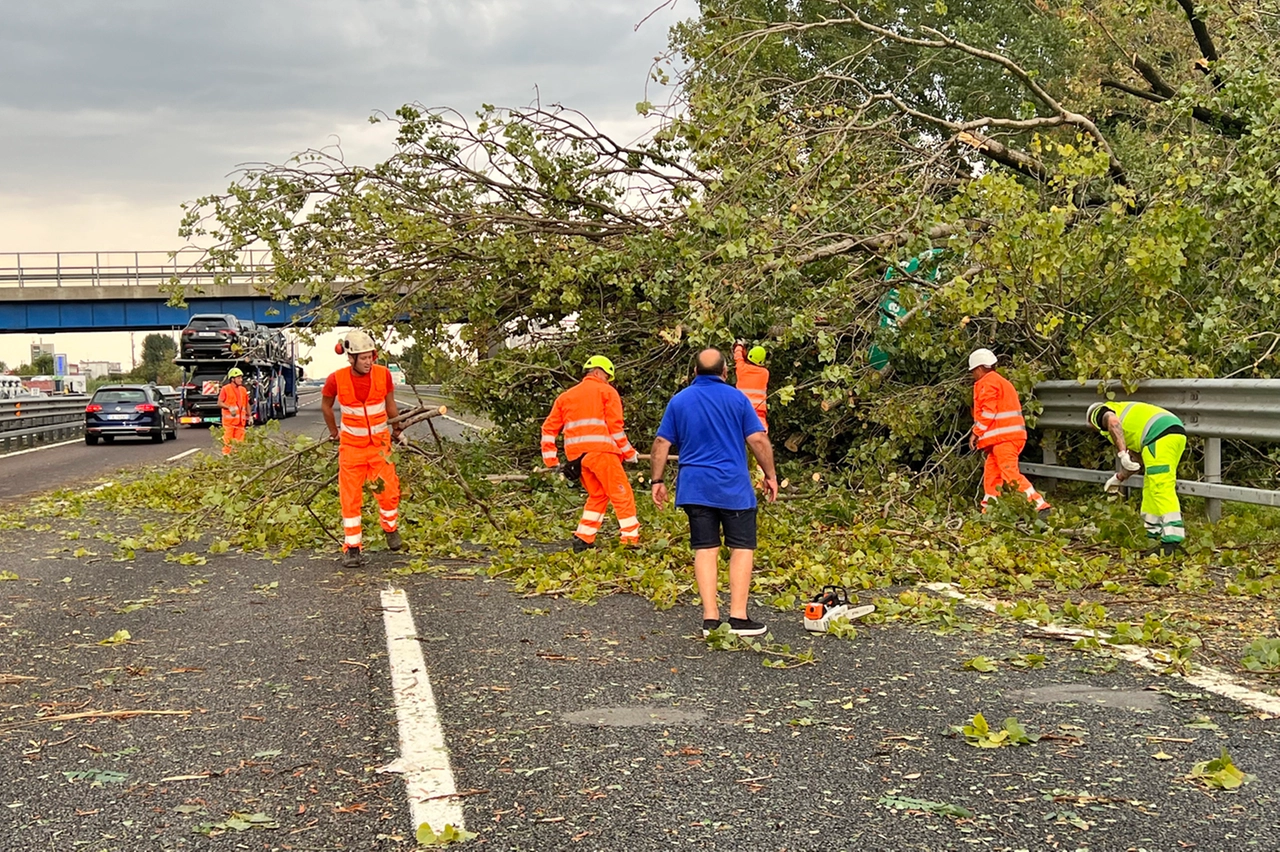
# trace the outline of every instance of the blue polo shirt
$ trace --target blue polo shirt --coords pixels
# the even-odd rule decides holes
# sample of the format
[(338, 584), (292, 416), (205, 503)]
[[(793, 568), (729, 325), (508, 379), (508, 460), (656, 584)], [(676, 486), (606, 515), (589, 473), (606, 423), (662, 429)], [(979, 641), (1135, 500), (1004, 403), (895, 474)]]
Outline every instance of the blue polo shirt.
[(746, 395), (719, 377), (698, 375), (690, 386), (676, 394), (669, 402), (656, 435), (670, 442), (674, 453), (678, 453), (678, 476), (675, 486), (675, 505), (699, 505), (732, 510), (750, 509), (758, 505), (747, 466), (745, 441), (748, 436), (765, 430)]

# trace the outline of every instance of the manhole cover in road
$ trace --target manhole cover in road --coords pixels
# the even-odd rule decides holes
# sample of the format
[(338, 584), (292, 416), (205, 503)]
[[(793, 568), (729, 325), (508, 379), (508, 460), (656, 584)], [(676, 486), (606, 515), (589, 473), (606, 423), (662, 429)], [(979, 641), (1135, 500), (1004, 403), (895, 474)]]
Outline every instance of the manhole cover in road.
[(1109, 689), (1080, 684), (1059, 684), (1034, 688), (1008, 693), (1007, 698), (1034, 704), (1065, 703), (1077, 703), (1139, 711), (1151, 711), (1163, 707), (1161, 697), (1156, 693), (1144, 690)]
[(615, 727), (663, 726), (697, 725), (705, 722), (705, 715), (701, 712), (669, 708), (633, 706), (629, 707), (608, 707), (577, 711), (565, 714), (562, 718), (567, 723), (581, 725)]

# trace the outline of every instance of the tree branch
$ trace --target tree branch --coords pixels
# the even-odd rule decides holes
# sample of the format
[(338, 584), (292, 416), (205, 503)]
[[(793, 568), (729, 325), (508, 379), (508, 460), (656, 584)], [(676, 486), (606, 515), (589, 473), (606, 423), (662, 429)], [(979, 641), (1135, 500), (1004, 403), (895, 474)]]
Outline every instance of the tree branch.
[(1220, 59), (1205, 20), (1197, 12), (1192, 0), (1175, 0), (1185, 12), (1202, 55), (1205, 61), (1204, 65), (1198, 65), (1202, 71), (1210, 76), (1215, 90), (1222, 88), (1223, 81), (1218, 73), (1212, 70), (1211, 64)]

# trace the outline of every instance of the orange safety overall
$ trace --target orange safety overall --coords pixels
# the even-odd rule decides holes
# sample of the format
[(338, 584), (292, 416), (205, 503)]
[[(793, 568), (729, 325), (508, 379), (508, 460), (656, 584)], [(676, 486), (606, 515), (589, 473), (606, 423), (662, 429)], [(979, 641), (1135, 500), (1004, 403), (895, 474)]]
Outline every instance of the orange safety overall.
[(545, 465), (553, 468), (558, 462), (556, 439), (564, 431), (564, 453), (570, 461), (582, 457), (582, 484), (589, 495), (575, 535), (587, 543), (594, 543), (606, 510), (611, 503), (619, 524), (621, 542), (628, 545), (638, 545), (640, 529), (633, 492), (622, 466), (622, 460), (635, 461), (639, 456), (625, 435), (622, 405), (619, 394), (607, 381), (596, 376), (587, 376), (577, 385), (559, 395), (542, 427), (541, 448)]
[(741, 347), (735, 346), (734, 352), (736, 387), (747, 396), (767, 433), (769, 428), (767, 420), (767, 391), (769, 379), (769, 369), (755, 364), (745, 358)]
[(338, 483), (344, 535), (343, 550), (362, 547), (362, 508), (364, 483), (382, 480), (383, 486), (376, 496), (380, 511), (380, 523), (383, 530), (389, 533), (397, 530), (400, 486), (394, 465), (391, 460), (391, 433), (385, 399), (394, 386), (390, 372), (386, 367), (376, 364), (372, 367), (367, 399), (357, 399), (350, 366), (334, 373), (341, 416), (339, 431), (339, 464)]
[(1018, 463), (1019, 456), (1026, 442), (1026, 433), (1021, 404), (1014, 386), (993, 369), (977, 381), (974, 388), (973, 427), (977, 448), (985, 453), (984, 476), (984, 494), (981, 505), (984, 513), (990, 501), (997, 498), (1003, 485), (1014, 485), (1039, 510), (1050, 508), (1049, 504), (1020, 471)]
[[(247, 388), (230, 382), (221, 389), (218, 400), (221, 412), (221, 423), (223, 430), (223, 455), (230, 455), (232, 442), (241, 442), (245, 439), (249, 400)], [(230, 414), (222, 405), (236, 406), (237, 411), (235, 415)]]

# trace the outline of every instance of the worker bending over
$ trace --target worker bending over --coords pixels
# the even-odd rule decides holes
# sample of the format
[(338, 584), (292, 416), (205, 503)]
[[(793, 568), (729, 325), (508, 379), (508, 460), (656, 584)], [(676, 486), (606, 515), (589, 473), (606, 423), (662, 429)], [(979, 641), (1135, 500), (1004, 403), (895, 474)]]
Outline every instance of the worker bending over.
[(1158, 406), (1140, 402), (1093, 403), (1087, 410), (1087, 420), (1116, 447), (1120, 469), (1103, 487), (1110, 492), (1119, 490), (1120, 484), (1144, 467), (1141, 512), (1149, 543), (1165, 555), (1172, 555), (1179, 550), (1185, 537), (1185, 529), (1176, 488), (1177, 470), (1186, 446), (1186, 428), (1177, 416)]

